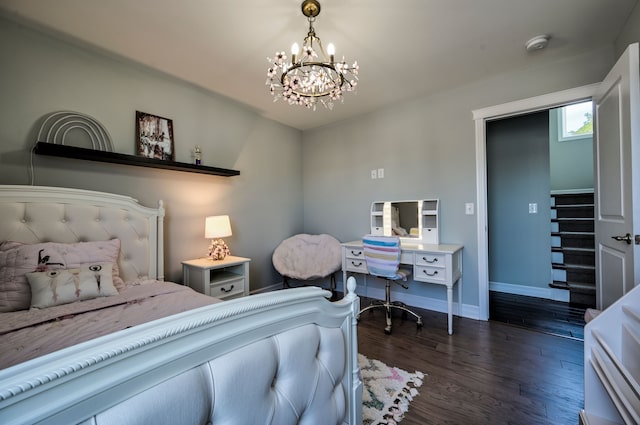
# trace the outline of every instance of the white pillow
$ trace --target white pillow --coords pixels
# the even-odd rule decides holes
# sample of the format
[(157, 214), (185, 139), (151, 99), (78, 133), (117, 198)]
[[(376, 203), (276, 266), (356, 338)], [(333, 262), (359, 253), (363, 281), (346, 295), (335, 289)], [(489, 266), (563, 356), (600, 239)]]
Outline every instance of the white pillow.
[(31, 290), (24, 273), (46, 271), (58, 269), (71, 269), (93, 264), (109, 263), (113, 264), (112, 276), (116, 288), (124, 288), (124, 283), (120, 277), (117, 263), (120, 251), (120, 239), (113, 239), (108, 241), (97, 241), (72, 243), (68, 244), (48, 242), (33, 244), (25, 244), (9, 241), (0, 243), (0, 312), (7, 312), (28, 309), (30, 306)]
[(84, 300), (119, 294), (113, 283), (111, 263), (98, 264), (84, 265), (80, 268), (51, 270), (40, 272), (31, 272), (26, 274), (31, 290), (31, 308), (44, 308)]

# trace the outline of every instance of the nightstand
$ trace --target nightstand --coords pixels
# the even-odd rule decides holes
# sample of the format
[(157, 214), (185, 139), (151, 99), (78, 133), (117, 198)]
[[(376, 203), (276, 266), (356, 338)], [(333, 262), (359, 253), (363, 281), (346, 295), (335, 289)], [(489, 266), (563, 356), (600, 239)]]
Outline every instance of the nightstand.
[(183, 261), (183, 283), (195, 290), (206, 295), (215, 297), (226, 300), (241, 297), (249, 294), (249, 265), (250, 259), (241, 257), (232, 256), (228, 256), (223, 260), (213, 260), (205, 258)]

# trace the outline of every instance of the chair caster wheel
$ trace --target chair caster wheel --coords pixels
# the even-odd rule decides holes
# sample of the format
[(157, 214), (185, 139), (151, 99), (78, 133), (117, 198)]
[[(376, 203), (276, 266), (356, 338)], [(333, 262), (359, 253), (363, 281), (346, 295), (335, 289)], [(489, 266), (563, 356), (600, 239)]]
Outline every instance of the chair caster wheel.
[(391, 328), (389, 327), (387, 328), (385, 328), (384, 331), (386, 335), (390, 335), (391, 333)]
[(423, 323), (421, 319), (416, 322), (418, 323), (416, 323), (418, 328), (422, 328), (423, 327)]

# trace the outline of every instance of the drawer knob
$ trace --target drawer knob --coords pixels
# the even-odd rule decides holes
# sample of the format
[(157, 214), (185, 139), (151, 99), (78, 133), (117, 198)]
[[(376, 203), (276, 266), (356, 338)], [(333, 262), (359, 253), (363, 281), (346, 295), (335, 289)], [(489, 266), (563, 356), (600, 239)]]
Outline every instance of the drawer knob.
[(430, 273), (425, 270), (423, 270), (424, 274), (426, 274), (428, 276), (434, 276), (438, 274), (438, 271), (437, 270), (432, 273)]
[(423, 261), (427, 262), (428, 263), (436, 263), (438, 262), (438, 258), (434, 258), (431, 260), (430, 260), (426, 257), (422, 257)]
[(221, 287), (221, 291), (225, 293), (229, 293), (230, 292), (234, 289), (234, 286), (233, 283), (229, 289), (227, 289), (223, 287)]

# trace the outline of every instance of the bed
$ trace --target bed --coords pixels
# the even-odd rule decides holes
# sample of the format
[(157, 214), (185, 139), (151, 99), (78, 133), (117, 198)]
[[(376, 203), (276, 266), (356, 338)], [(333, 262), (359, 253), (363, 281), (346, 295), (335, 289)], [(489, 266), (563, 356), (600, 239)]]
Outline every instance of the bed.
[[(361, 424), (362, 389), (357, 362), (357, 337), (355, 317), (360, 308), (353, 278), (347, 283), (347, 295), (340, 301), (329, 303), (330, 292), (313, 287), (291, 289), (220, 302), (181, 285), (163, 281), (163, 205), (151, 209), (126, 196), (67, 188), (0, 185), (0, 390), (0, 424), (84, 424)], [(32, 292), (25, 295), (25, 281)]]

